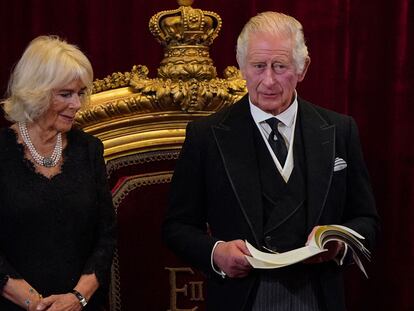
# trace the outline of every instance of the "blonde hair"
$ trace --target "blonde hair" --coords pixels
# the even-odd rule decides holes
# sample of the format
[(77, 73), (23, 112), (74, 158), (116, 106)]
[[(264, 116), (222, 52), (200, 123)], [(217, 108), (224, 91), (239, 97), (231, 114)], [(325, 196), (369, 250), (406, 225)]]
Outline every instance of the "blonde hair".
[(39, 36), (30, 42), (16, 66), (11, 75), (8, 86), (8, 98), (2, 102), (7, 119), (14, 122), (32, 121), (39, 117), (49, 108), (51, 101), (52, 91), (65, 85), (79, 78), (89, 91), (92, 84), (93, 78), (93, 70), (90, 62), (86, 56), (81, 52), (77, 46), (70, 44), (56, 36)]
[(292, 54), (296, 67), (297, 73), (301, 73), (304, 70), (305, 62), (308, 57), (308, 50), (304, 38), (303, 29), (301, 23), (291, 16), (276, 12), (263, 12), (253, 17), (246, 23), (239, 36), (237, 42), (237, 50), (236, 57), (240, 68), (244, 67), (246, 59), (247, 49), (250, 37), (256, 33), (267, 33), (276, 36), (282, 35), (293, 39), (293, 47)]

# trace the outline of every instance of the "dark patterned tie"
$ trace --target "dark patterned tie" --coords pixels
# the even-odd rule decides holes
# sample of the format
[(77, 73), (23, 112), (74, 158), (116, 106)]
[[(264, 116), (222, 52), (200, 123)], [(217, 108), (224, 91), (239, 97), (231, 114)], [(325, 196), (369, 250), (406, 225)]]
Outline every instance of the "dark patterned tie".
[(268, 141), (275, 154), (279, 161), (282, 167), (284, 166), (286, 159), (288, 151), (284, 140), (282, 136), (278, 130), (278, 123), (280, 122), (278, 119), (273, 117), (266, 120), (267, 124), (268, 123), (272, 130), (268, 138)]

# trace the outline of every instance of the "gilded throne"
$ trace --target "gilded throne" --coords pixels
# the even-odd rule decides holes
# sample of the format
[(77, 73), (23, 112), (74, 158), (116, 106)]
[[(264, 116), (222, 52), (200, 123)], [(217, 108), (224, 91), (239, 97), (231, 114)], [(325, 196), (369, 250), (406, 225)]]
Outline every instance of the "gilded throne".
[(90, 103), (77, 114), (77, 124), (86, 131), (100, 138), (105, 146), (104, 154), (118, 222), (118, 246), (113, 263), (110, 302), (110, 311), (153, 310), (204, 310), (203, 276), (173, 255), (162, 243), (160, 236), (160, 228), (167, 204), (169, 185), (185, 134), (185, 129), (188, 122), (196, 118), (208, 115), (239, 100), (246, 92), (244, 81), (235, 67), (226, 67), (223, 78), (217, 77), (216, 69), (209, 55), (209, 47), (218, 35), (222, 24), (221, 18), (215, 13), (192, 8), (192, 0), (178, 0), (179, 8), (154, 14), (149, 23), (149, 29), (164, 48), (164, 57), (159, 66), (156, 79), (149, 78), (147, 66), (135, 65), (130, 72), (116, 73), (94, 83)]

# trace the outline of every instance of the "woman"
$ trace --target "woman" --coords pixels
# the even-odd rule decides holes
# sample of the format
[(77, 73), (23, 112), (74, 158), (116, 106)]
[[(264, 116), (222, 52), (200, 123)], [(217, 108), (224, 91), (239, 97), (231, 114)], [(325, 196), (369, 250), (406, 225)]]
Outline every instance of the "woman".
[(41, 36), (31, 42), (16, 66), (10, 80), (8, 89), (9, 97), (2, 103), (6, 116), (14, 124), (0, 131), (0, 293), (0, 311), (23, 310), (100, 310), (105, 301), (104, 289), (107, 288), (115, 241), (114, 234), (114, 212), (110, 193), (107, 185), (102, 143), (94, 137), (72, 127), (76, 113), (86, 99), (93, 77), (91, 64), (84, 54), (76, 47), (54, 36)]

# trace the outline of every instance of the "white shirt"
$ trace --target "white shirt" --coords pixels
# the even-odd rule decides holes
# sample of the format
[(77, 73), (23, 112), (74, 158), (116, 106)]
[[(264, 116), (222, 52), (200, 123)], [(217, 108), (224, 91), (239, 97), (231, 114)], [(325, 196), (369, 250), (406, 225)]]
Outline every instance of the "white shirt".
[[(278, 170), (286, 183), (288, 181), (294, 167), (293, 154), (293, 147), (295, 127), (298, 107), (297, 97), (295, 92), (295, 98), (292, 104), (284, 111), (280, 115), (275, 116), (262, 110), (251, 103), (250, 98), (249, 99), (251, 113), (256, 125), (261, 133), (264, 141)], [(268, 142), (268, 138), (271, 132), (271, 128), (266, 121), (268, 118), (276, 117), (280, 121), (278, 125), (278, 129), (285, 141), (288, 151), (287, 157), (284, 166), (282, 167)]]
[[(250, 109), (251, 113), (254, 120), (261, 133), (267, 147), (279, 172), (285, 181), (287, 183), (294, 167), (293, 153), (294, 132), (298, 107), (296, 92), (295, 93), (295, 98), (293, 102), (285, 111), (278, 115), (274, 116), (260, 109), (252, 104), (249, 97)], [(288, 150), (288, 154), (283, 169), (279, 162), (268, 141), (268, 137), (271, 131), (271, 127), (264, 121), (272, 117), (276, 117), (281, 121), (278, 125), (278, 129), (285, 141)], [(211, 265), (214, 271), (224, 277), (225, 277), (225, 273), (217, 269), (214, 265), (213, 256), (215, 249), (219, 243), (224, 241), (217, 241), (213, 247), (210, 260), (211, 261)]]
[[(284, 111), (280, 114), (276, 116), (266, 112), (257, 107), (249, 100), (251, 114), (260, 132), (267, 147), (278, 170), (285, 182), (288, 182), (290, 176), (293, 170), (294, 165), (293, 156), (293, 151), (294, 135), (298, 108), (297, 95), (295, 90), (295, 97), (293, 103)], [(285, 141), (288, 150), (288, 154), (283, 168), (268, 142), (268, 138), (271, 132), (271, 128), (266, 121), (266, 120), (272, 117), (276, 117), (280, 121), (278, 124), (278, 129)], [(214, 251), (218, 244), (224, 241), (217, 241), (214, 246), (211, 253), (211, 265), (214, 271), (223, 277), (227, 275), (222, 271), (218, 270), (214, 265), (213, 258)], [(344, 254), (339, 258), (334, 259), (338, 265), (342, 265), (347, 253), (348, 248), (346, 244), (345, 246)]]

